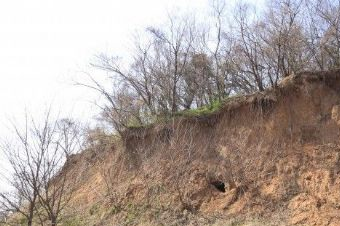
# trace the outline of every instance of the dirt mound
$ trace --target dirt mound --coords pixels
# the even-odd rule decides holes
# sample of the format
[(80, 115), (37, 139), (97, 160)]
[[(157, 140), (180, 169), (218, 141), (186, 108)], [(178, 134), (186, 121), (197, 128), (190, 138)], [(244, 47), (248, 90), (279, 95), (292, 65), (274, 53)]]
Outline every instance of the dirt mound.
[(304, 73), (288, 77), (275, 89), (251, 95), (229, 98), (219, 112), (209, 115), (193, 117), (180, 117), (145, 128), (136, 128), (126, 131), (121, 144), (98, 143), (85, 152), (72, 158), (67, 168), (80, 182), (76, 184), (78, 191), (70, 205), (74, 209), (78, 208), (83, 217), (79, 220), (85, 225), (149, 225), (185, 225), (236, 225), (233, 223), (248, 225), (340, 225), (340, 148), (339, 144), (340, 104), (340, 71)]

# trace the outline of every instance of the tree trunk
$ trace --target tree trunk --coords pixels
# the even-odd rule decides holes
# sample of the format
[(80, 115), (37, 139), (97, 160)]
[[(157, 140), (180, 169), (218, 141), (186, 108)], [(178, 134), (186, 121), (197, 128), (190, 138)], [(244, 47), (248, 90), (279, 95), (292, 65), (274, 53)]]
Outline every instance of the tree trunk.
[(34, 211), (35, 203), (36, 198), (33, 198), (33, 201), (30, 203), (29, 208), (29, 214), (27, 220), (27, 224), (28, 226), (32, 226), (33, 222)]
[(55, 216), (51, 216), (50, 221), (51, 219), (51, 226), (56, 226), (57, 224), (57, 217)]

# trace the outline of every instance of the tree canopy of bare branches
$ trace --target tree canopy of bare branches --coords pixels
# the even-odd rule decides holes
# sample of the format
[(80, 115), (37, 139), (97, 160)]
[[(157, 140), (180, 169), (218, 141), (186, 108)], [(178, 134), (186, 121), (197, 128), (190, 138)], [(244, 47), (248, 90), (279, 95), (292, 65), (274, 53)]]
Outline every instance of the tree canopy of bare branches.
[(130, 126), (147, 124), (156, 120), (160, 117), (172, 115), (179, 111), (197, 108), (219, 102), (231, 95), (261, 91), (270, 87), (275, 88), (281, 79), (292, 74), (307, 70), (325, 70), (340, 67), (340, 1), (324, 0), (280, 0), (268, 1), (263, 7), (258, 8), (243, 0), (233, 6), (224, 0), (210, 0), (209, 16), (203, 22), (200, 17), (190, 14), (186, 15), (174, 14), (169, 15), (165, 24), (149, 26), (144, 32), (136, 37), (135, 47), (129, 61), (122, 63), (121, 58), (107, 54), (99, 54), (91, 65), (106, 72), (112, 83), (112, 91), (107, 90), (94, 76), (87, 86), (100, 92), (107, 100), (107, 104), (102, 106), (104, 114), (112, 123), (117, 131), (121, 131)]

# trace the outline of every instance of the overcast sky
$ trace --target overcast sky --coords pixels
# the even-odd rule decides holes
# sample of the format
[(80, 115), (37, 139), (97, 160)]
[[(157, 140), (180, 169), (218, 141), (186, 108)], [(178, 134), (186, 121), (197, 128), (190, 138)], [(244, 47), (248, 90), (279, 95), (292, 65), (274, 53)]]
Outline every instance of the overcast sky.
[[(9, 0), (0, 2), (0, 138), (5, 137), (8, 131), (6, 126), (8, 119), (22, 118), (25, 108), (33, 114), (40, 114), (52, 102), (55, 108), (65, 113), (74, 115), (85, 122), (96, 112), (95, 107), (88, 102), (95, 98), (94, 94), (85, 89), (74, 87), (72, 83), (75, 77), (81, 78), (81, 71), (89, 71), (88, 65), (93, 55), (102, 52), (107, 52), (113, 55), (124, 55), (129, 49), (129, 44), (132, 38), (132, 33), (137, 29), (141, 30), (149, 25), (159, 24), (166, 19), (167, 12), (180, 10), (200, 12), (207, 11), (208, 0)], [(3, 161), (0, 152), (0, 169)]]
[(86, 66), (94, 54), (101, 52), (109, 52), (115, 55), (124, 55), (134, 30), (164, 20), (167, 10), (177, 7), (182, 9), (189, 8), (203, 8), (207, 0), (126, 0), (122, 1), (116, 0), (12, 0), (10, 1), (0, 1), (0, 115), (2, 121), (27, 107), (32, 111), (40, 110), (43, 105), (49, 104), (52, 100), (57, 107), (61, 102), (65, 111), (72, 109), (77, 115), (78, 109), (77, 105), (82, 105), (88, 96), (88, 92), (71, 86), (72, 78), (82, 70), (87, 70)]

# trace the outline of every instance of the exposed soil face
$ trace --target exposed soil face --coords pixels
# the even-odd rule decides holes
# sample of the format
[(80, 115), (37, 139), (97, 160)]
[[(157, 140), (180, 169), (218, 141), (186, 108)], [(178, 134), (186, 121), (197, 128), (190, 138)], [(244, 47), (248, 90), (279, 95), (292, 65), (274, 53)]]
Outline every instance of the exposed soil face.
[[(258, 225), (253, 219), (264, 221), (260, 225), (340, 225), (340, 79), (340, 70), (330, 72), (306, 73), (288, 77), (276, 89), (252, 95), (231, 98), (219, 112), (208, 116), (185, 118), (179, 118), (147, 128), (132, 129), (126, 132), (122, 144), (114, 143), (95, 144), (92, 148), (79, 155), (73, 156), (65, 169), (70, 171), (73, 177), (78, 179), (76, 184), (77, 192), (69, 206), (73, 209), (78, 209), (84, 218), (82, 223), (92, 225), (170, 225), (218, 225), (236, 219), (246, 225)], [(90, 213), (92, 207), (97, 205), (97, 211)]]

